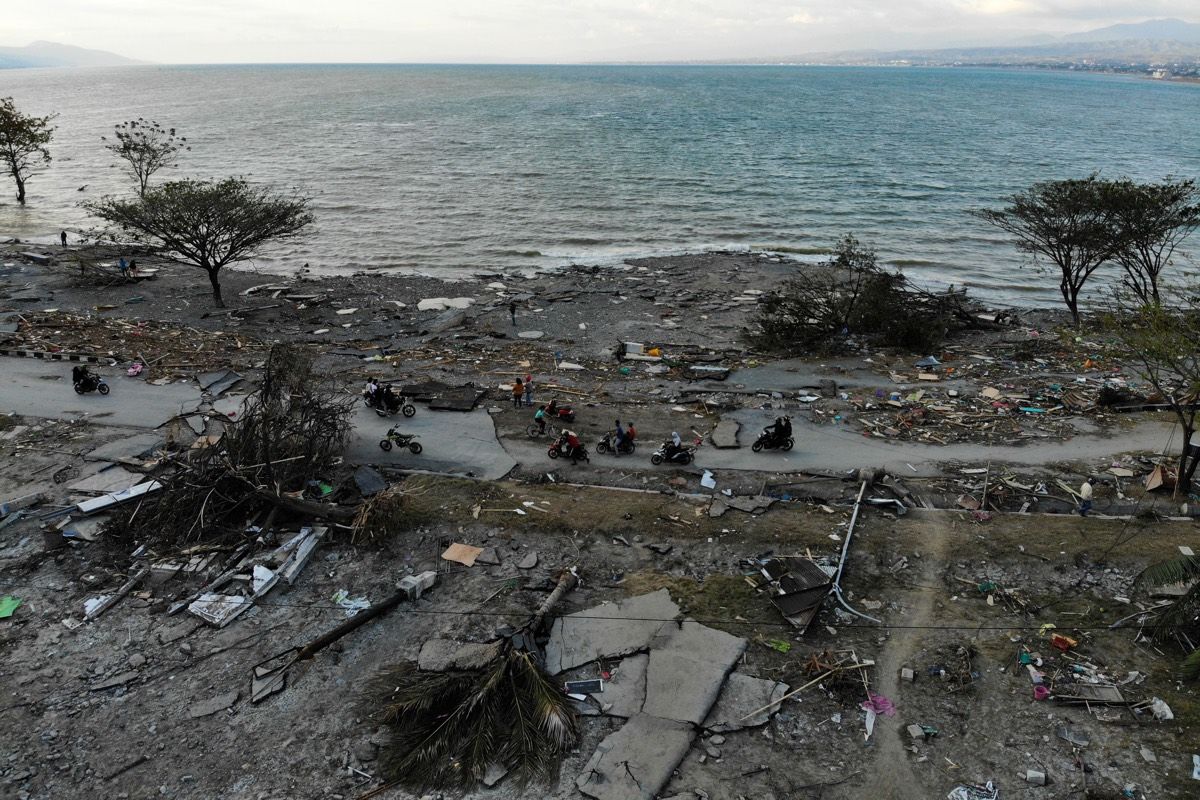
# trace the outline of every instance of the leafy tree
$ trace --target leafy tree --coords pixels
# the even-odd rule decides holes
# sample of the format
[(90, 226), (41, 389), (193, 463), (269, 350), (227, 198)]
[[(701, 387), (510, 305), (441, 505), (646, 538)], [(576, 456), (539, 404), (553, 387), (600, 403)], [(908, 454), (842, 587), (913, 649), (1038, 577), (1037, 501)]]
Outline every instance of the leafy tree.
[(1200, 411), (1200, 317), (1200, 286), (1183, 296), (1180, 308), (1169, 308), (1156, 303), (1141, 303), (1128, 293), (1117, 293), (1113, 309), (1106, 317), (1105, 326), (1124, 346), (1136, 372), (1154, 387), (1175, 415), (1184, 437), (1178, 466), (1177, 494), (1188, 490), (1200, 459), (1193, 451), (1192, 439), (1197, 427), (1197, 416)]
[(249, 259), (269, 244), (297, 236), (314, 221), (305, 196), (280, 194), (269, 188), (252, 186), (239, 177), (218, 181), (182, 180), (148, 188), (143, 195), (130, 199), (108, 197), (84, 205), (91, 213), (107, 222), (126, 238), (155, 247), (168, 258), (202, 268), (210, 278), (215, 305), (224, 307), (219, 278), (220, 270), (228, 264)]
[(1053, 263), (1060, 271), (1060, 291), (1076, 325), (1080, 324), (1079, 295), (1090, 276), (1104, 263), (1114, 257), (1121, 245), (1115, 235), (1114, 213), (1106, 198), (1106, 183), (1093, 174), (1087, 178), (1038, 183), (1010, 197), (1008, 206), (1000, 210), (986, 209), (975, 211), (974, 215), (1016, 237), (1018, 249)]
[(1182, 555), (1150, 566), (1138, 576), (1137, 583), (1149, 586), (1158, 586), (1182, 583), (1191, 583), (1191, 588), (1160, 612), (1152, 629), (1152, 635), (1160, 641), (1173, 637), (1185, 644), (1190, 652), (1182, 664), (1183, 677), (1192, 680), (1200, 679), (1200, 648), (1194, 646), (1193, 641), (1185, 637), (1181, 639), (1175, 635), (1182, 629), (1190, 630), (1194, 634), (1200, 627), (1200, 558), (1193, 555)]
[(12, 97), (0, 98), (0, 158), (15, 181), (17, 188), (16, 200), (23, 206), (26, 201), (26, 182), (30, 175), (52, 160), (47, 146), (52, 138), (55, 128), (49, 124), (57, 115), (39, 117), (23, 114), (16, 108)]
[(125, 162), (127, 171), (138, 187), (138, 195), (144, 195), (151, 177), (162, 168), (175, 165), (173, 161), (177, 153), (183, 150), (190, 150), (190, 146), (186, 145), (186, 137), (177, 136), (174, 128), (164, 129), (157, 121), (139, 118), (115, 125), (113, 141), (102, 135), (106, 148)]
[(1113, 182), (1105, 188), (1105, 199), (1114, 216), (1116, 245), (1115, 259), (1125, 271), (1123, 282), (1144, 303), (1161, 303), (1159, 277), (1168, 265), (1181, 242), (1200, 226), (1200, 193), (1193, 180), (1175, 180), (1168, 178), (1160, 183), (1139, 184), (1127, 179)]

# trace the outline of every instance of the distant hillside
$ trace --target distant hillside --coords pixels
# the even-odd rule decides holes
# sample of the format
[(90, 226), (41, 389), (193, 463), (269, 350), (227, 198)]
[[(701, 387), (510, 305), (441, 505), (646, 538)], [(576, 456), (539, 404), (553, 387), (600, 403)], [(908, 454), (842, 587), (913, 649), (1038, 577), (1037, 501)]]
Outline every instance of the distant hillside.
[(105, 51), (81, 48), (52, 42), (38, 41), (24, 47), (0, 47), (0, 69), (10, 68), (57, 67), (99, 67), (129, 65), (144, 63)]
[(1200, 44), (1200, 24), (1190, 23), (1176, 19), (1160, 19), (1131, 24), (1120, 24), (1085, 32), (1062, 37), (1062, 42), (1108, 42), (1134, 40), (1143, 41), (1166, 41), (1182, 43)]

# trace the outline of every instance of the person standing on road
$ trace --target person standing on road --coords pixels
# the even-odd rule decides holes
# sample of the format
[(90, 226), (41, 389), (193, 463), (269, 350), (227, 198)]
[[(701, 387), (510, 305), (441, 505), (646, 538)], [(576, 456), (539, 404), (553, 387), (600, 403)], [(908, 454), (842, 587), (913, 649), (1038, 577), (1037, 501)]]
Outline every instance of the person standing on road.
[(1090, 477), (1081, 484), (1079, 492), (1080, 500), (1079, 513), (1081, 517), (1086, 517), (1093, 505), (1093, 486), (1095, 479)]
[(509, 303), (509, 307), (511, 322), (512, 326), (516, 327), (516, 310), (517, 308), (515, 300)]
[(61, 246), (66, 247), (67, 245), (67, 234), (65, 230), (61, 230), (60, 233)]
[(531, 374), (526, 374), (524, 378), (524, 405), (528, 407), (533, 407), (533, 384)]
[(512, 395), (514, 407), (521, 408), (525, 391), (523, 383), (521, 379), (517, 378), (512, 387)]

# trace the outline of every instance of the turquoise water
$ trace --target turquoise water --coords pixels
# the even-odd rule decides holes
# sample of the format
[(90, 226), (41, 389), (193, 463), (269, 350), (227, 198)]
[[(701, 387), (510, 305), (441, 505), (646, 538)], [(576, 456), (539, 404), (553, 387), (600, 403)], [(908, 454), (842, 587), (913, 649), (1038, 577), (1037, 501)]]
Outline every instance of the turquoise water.
[(167, 175), (209, 177), (237, 174), (312, 193), (318, 225), (313, 235), (258, 262), (261, 267), (286, 269), (308, 262), (324, 271), (405, 268), (438, 274), (527, 268), (710, 248), (773, 248), (799, 253), (819, 252), (850, 231), (921, 281), (972, 286), (998, 300), (1053, 300), (1053, 280), (1013, 271), (1023, 261), (1007, 241), (965, 213), (1039, 180), (1083, 175), (1094, 170), (1149, 179), (1171, 174), (1200, 177), (1200, 86), (1083, 74), (963, 69), (736, 67), (222, 66), (0, 71), (0, 91), (32, 113), (60, 113), (52, 167), (29, 182), (30, 206), (22, 211), (7, 194), (0, 208), (0, 234), (50, 238), (62, 227), (87, 224), (77, 202), (127, 186), (98, 140), (117, 122), (142, 115), (179, 128), (193, 147)]

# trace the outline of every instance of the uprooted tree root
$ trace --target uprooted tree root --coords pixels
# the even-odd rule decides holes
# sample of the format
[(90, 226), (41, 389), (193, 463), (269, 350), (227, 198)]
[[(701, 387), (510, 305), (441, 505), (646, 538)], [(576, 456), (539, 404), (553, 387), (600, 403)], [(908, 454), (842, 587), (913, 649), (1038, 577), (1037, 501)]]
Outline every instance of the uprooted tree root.
[(218, 442), (188, 451), (171, 461), (157, 479), (165, 488), (147, 497), (126, 516), (121, 514), (109, 527), (113, 536), (122, 543), (135, 541), (182, 545), (243, 531), (247, 521), (271, 508), (348, 523), (353, 516), (352, 510), (304, 501), (302, 495), (309, 482), (327, 477), (336, 468), (349, 436), (354, 400), (325, 386), (314, 374), (310, 358), (286, 345), (275, 345), (267, 359), (261, 390), (251, 397), (239, 421), (229, 426)]

